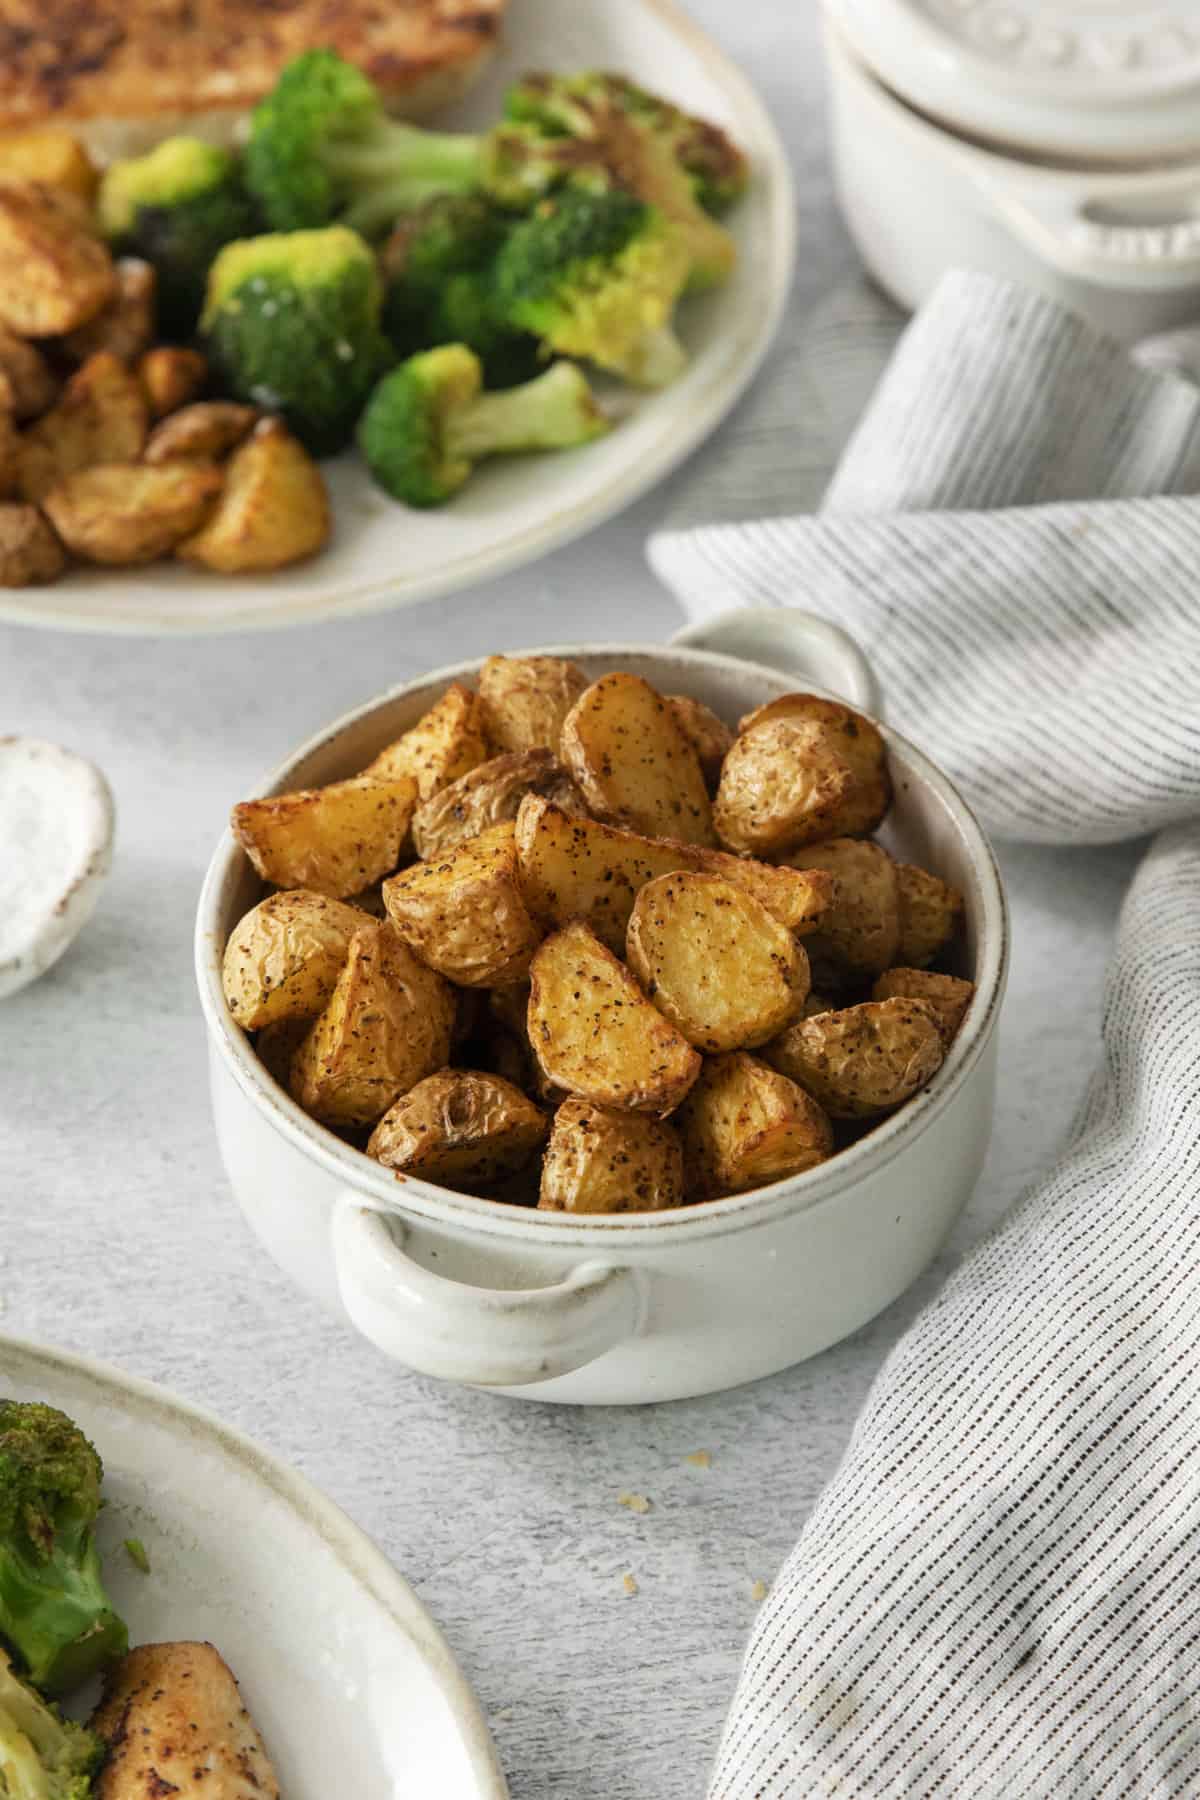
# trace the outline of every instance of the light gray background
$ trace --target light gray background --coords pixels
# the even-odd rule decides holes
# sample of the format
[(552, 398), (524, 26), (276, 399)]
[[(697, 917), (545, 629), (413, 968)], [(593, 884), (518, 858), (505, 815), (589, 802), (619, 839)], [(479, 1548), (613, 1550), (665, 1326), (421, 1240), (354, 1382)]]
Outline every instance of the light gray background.
[[(516, 1800), (692, 1800), (700, 1794), (755, 1607), (752, 1584), (772, 1577), (842, 1453), (878, 1362), (951, 1263), (1049, 1162), (1094, 1062), (1103, 965), (1116, 911), (1139, 848), (1067, 854), (1002, 853), (1014, 907), (1015, 959), (1003, 1031), (998, 1126), (983, 1182), (948, 1252), (919, 1288), (851, 1340), (794, 1371), (726, 1395), (651, 1409), (564, 1410), (445, 1389), (393, 1367), (291, 1289), (244, 1230), (218, 1163), (208, 1113), (203, 1036), (191, 976), (191, 918), (202, 871), (232, 800), (318, 724), (380, 689), (444, 661), (545, 640), (667, 637), (681, 620), (643, 565), (642, 542), (687, 482), (687, 471), (621, 519), (532, 569), (420, 611), (280, 635), (161, 643), (79, 638), (0, 628), (0, 729), (55, 737), (99, 761), (113, 782), (120, 814), (117, 869), (93, 925), (51, 976), (4, 1005), (0, 1023), (0, 1196), (3, 1208), (0, 1328), (97, 1355), (202, 1402), (303, 1470), (377, 1539), (443, 1625), (490, 1717)], [(797, 307), (808, 308), (854, 265), (829, 192), (815, 5), (692, 0), (692, 11), (740, 59), (774, 111), (794, 161), (801, 204)], [(654, 1509), (640, 1517), (617, 1504), (624, 1489), (649, 1495)], [(712, 1453), (707, 1470), (683, 1460), (699, 1448)]]

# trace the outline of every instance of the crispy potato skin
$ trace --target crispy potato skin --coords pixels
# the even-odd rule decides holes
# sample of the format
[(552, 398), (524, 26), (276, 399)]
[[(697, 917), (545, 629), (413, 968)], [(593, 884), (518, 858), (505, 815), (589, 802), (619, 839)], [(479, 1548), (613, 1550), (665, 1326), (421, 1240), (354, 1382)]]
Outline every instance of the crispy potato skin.
[(900, 1106), (928, 1082), (945, 1058), (939, 1017), (933, 1008), (921, 1000), (888, 998), (799, 1020), (763, 1051), (772, 1066), (808, 1090), (833, 1118), (852, 1120), (872, 1117)]
[(446, 1064), (450, 1051), (456, 1001), (448, 983), (418, 960), (387, 923), (377, 925), (365, 919), (351, 941), (347, 959), (327, 1005), (295, 1052), (289, 1077), (292, 1095), (306, 1112), (325, 1123), (338, 1127), (374, 1125), (402, 1094)]
[(325, 546), (331, 534), (332, 522), (327, 489), (319, 468), (297, 440), (276, 419), (263, 419), (228, 460), (221, 500), (202, 529), (179, 544), (176, 554), (181, 558), (221, 573), (269, 572), (307, 559)]
[(528, 1026), (530, 1043), (547, 1080), (574, 1096), (615, 1109), (666, 1116), (679, 1104), (699, 1073), (701, 1059), (678, 1030), (651, 1004), (628, 971), (587, 926), (577, 921), (547, 939), (532, 960)]
[(62, 545), (41, 513), (33, 505), (15, 504), (0, 504), (0, 586), (17, 587), (42, 584), (54, 580), (65, 568), (67, 560)]
[(143, 459), (147, 464), (157, 464), (183, 458), (220, 460), (243, 441), (256, 424), (260, 416), (254, 408), (227, 401), (210, 401), (181, 406), (154, 427), (146, 444)]
[(590, 809), (603, 820), (641, 832), (703, 845), (714, 845), (711, 804), (698, 757), (668, 701), (640, 677), (621, 672), (605, 675), (587, 688), (566, 717), (562, 727), (561, 754)]
[(202, 393), (208, 377), (207, 361), (201, 353), (190, 348), (171, 346), (157, 346), (146, 351), (138, 361), (136, 373), (147, 403), (151, 419), (157, 420), (193, 401)]
[(101, 351), (109, 351), (126, 363), (134, 364), (152, 342), (155, 333), (157, 276), (152, 264), (137, 258), (121, 258), (115, 264), (116, 291), (96, 315), (61, 339), (61, 348), (68, 358), (78, 363)]
[(34, 418), (47, 410), (53, 403), (58, 391), (58, 382), (48, 362), (37, 348), (21, 339), (4, 326), (0, 324), (0, 410), (8, 411), (18, 423)]
[(794, 848), (835, 834), (854, 783), (853, 772), (842, 753), (837, 736), (818, 721), (783, 719), (765, 720), (751, 732), (738, 736), (725, 759), (713, 809), (714, 825), (722, 843), (735, 852), (757, 856), (779, 856)]
[(412, 826), (414, 846), (422, 859), (443, 857), (461, 843), (494, 826), (514, 820), (526, 793), (560, 793), (570, 781), (554, 754), (541, 748), (493, 757), (437, 791), (418, 806)]
[(223, 989), (231, 1014), (244, 1029), (256, 1031), (285, 1020), (312, 1018), (324, 1008), (332, 994), (355, 934), (362, 928), (364, 915), (358, 908), (313, 891), (298, 889), (271, 894), (239, 919), (228, 939), (223, 960)]
[(511, 752), (546, 749), (558, 756), (564, 720), (589, 683), (581, 670), (568, 660), (550, 657), (508, 657), (497, 655), (487, 658), (479, 675), (479, 696), (487, 738), (500, 750)]
[(921, 1001), (931, 1007), (937, 1016), (944, 1047), (948, 1050), (962, 1023), (975, 991), (974, 983), (946, 974), (935, 973), (921, 968), (898, 966), (885, 971), (875, 982), (872, 991), (872, 999), (876, 1001), (899, 998)]
[(153, 468), (141, 463), (94, 465), (68, 476), (44, 496), (42, 506), (61, 540), (72, 553), (83, 560), (106, 565), (127, 566), (148, 563), (168, 555), (180, 540), (197, 528), (219, 498), (223, 483), (221, 472), (213, 463), (187, 462)]
[(519, 882), (513, 824), (497, 825), (455, 848), (447, 857), (413, 866), (385, 882), (382, 896), (395, 928), (425, 962), (455, 982), (466, 987), (493, 987), (522, 982), (529, 972), (530, 960), (545, 934), (527, 908)]
[(964, 899), (959, 891), (936, 876), (915, 865), (897, 863), (900, 934), (896, 960), (907, 967), (920, 968), (930, 964), (950, 940), (958, 927), (964, 912)]
[(749, 1054), (739, 1051), (706, 1060), (698, 1081), (679, 1110), (677, 1122), (682, 1135), (687, 1196), (693, 1201), (745, 1191), (812, 1168), (833, 1154), (833, 1129), (821, 1106), (802, 1087)]
[(249, 801), (233, 807), (231, 831), (263, 879), (283, 888), (306, 887), (334, 899), (344, 899), (373, 885), (396, 866), (416, 802), (415, 785), (409, 776), (386, 782), (357, 777), (321, 788)]
[(38, 504), (51, 489), (79, 470), (96, 464), (134, 462), (141, 456), (147, 433), (146, 403), (139, 384), (119, 358), (104, 350), (94, 355), (71, 377), (54, 407), (26, 431), (21, 448), (19, 477), (22, 496)]
[(667, 700), (676, 721), (695, 751), (710, 793), (715, 793), (720, 777), (723, 761), (734, 740), (734, 733), (703, 703), (686, 695), (669, 695)]
[(809, 945), (816, 979), (834, 986), (879, 974), (898, 958), (900, 943), (900, 913), (897, 866), (882, 847), (869, 840), (837, 838), (791, 854), (790, 865), (803, 868), (821, 867), (833, 875), (836, 885), (834, 903)]
[(469, 1192), (518, 1172), (546, 1137), (550, 1120), (515, 1085), (494, 1074), (446, 1069), (421, 1081), (395, 1103), (373, 1131), (366, 1152), (387, 1167)]
[(210, 1643), (180, 1642), (141, 1645), (128, 1653), (111, 1673), (91, 1725), (110, 1746), (108, 1759), (96, 1782), (96, 1800), (159, 1800), (174, 1793), (209, 1797), (213, 1800), (279, 1800), (280, 1787), (266, 1748), (245, 1705), (232, 1672)]
[(739, 735), (749, 735), (761, 726), (778, 721), (818, 724), (831, 736), (852, 777), (851, 786), (843, 798), (835, 826), (829, 835), (847, 836), (868, 834), (876, 829), (890, 808), (892, 790), (884, 741), (876, 726), (866, 717), (841, 703), (808, 693), (792, 693), (762, 705), (739, 722)]
[(0, 134), (0, 181), (13, 178), (40, 183), (48, 187), (64, 189), (90, 209), (99, 184), (99, 173), (81, 142), (68, 132), (53, 126), (40, 126)]
[(96, 315), (115, 293), (116, 279), (109, 251), (85, 226), (78, 200), (60, 188), (7, 175), (0, 179), (0, 321), (20, 336), (36, 338), (67, 334)]
[(696, 1049), (709, 1054), (754, 1047), (776, 1036), (801, 1011), (809, 986), (808, 958), (799, 944), (751, 894), (718, 876), (684, 871), (651, 880), (638, 894), (627, 930), (628, 966), (656, 1006)]
[(422, 802), (487, 761), (491, 753), (486, 739), (478, 697), (462, 684), (454, 683), (414, 727), (380, 753), (364, 773), (391, 775), (400, 773), (411, 775), (416, 781)]
[(556, 1112), (543, 1162), (538, 1206), (540, 1210), (595, 1214), (658, 1211), (680, 1206), (684, 1200), (682, 1144), (670, 1121), (602, 1108), (582, 1099), (568, 1098)]

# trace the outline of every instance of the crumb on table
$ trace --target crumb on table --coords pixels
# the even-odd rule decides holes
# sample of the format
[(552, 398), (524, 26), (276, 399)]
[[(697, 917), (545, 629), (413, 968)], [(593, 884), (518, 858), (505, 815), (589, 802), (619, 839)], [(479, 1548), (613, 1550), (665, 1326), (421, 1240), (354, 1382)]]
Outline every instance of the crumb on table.
[(632, 1492), (623, 1492), (618, 1495), (618, 1504), (635, 1513), (644, 1514), (651, 1510), (652, 1503), (649, 1498), (641, 1494)]
[(707, 1468), (711, 1466), (711, 1455), (709, 1451), (703, 1449), (688, 1454), (684, 1460), (690, 1464), (699, 1467)]
[(625, 1595), (630, 1597), (635, 1596), (638, 1592), (638, 1585), (636, 1580), (632, 1573), (627, 1572), (623, 1576), (623, 1586)]

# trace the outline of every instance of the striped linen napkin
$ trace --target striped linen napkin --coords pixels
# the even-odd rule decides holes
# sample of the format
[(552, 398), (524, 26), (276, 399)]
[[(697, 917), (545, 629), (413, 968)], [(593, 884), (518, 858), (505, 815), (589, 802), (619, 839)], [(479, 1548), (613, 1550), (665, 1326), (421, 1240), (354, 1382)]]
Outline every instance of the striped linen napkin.
[[(1102, 1063), (1056, 1167), (962, 1264), (884, 1364), (844, 1459), (759, 1615), (711, 1783), (710, 1800), (774, 1800), (780, 1796), (1092, 1800), (1200, 1795), (1200, 1279), (1200, 608), (1200, 416), (1200, 390), (1160, 365), (1189, 351), (1154, 346), (1135, 360), (1048, 301), (982, 276), (953, 273), (909, 325), (865, 287), (835, 298), (783, 354), (784, 370), (739, 421), (738, 488), (759, 498), (752, 522), (736, 521), (738, 494), (718, 469), (700, 470), (677, 515), (649, 546), (652, 565), (697, 619), (741, 603), (799, 605), (846, 625), (876, 665), (890, 719), (953, 774), (993, 833), (1053, 845), (1100, 843), (1160, 830), (1127, 897), (1107, 985)], [(819, 516), (797, 515), (817, 494), (840, 450)]]

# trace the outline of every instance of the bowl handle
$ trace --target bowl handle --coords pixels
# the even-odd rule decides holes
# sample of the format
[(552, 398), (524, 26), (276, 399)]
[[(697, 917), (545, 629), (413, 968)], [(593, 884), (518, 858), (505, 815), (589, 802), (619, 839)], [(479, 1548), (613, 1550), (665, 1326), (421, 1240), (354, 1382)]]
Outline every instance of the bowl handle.
[(680, 631), (670, 640), (675, 644), (719, 653), (779, 669), (802, 679), (878, 718), (882, 709), (879, 687), (867, 658), (847, 632), (835, 624), (795, 607), (756, 606), (733, 609)]
[(439, 1275), (413, 1259), (404, 1249), (405, 1227), (399, 1219), (362, 1207), (360, 1196), (344, 1192), (334, 1208), (332, 1247), (342, 1301), (353, 1323), (379, 1349), (410, 1367), (437, 1378), (487, 1387), (512, 1387), (537, 1383), (577, 1370), (641, 1332), (645, 1309), (642, 1283), (632, 1270), (593, 1259), (580, 1262), (564, 1279), (545, 1287), (509, 1289), (474, 1286)]

